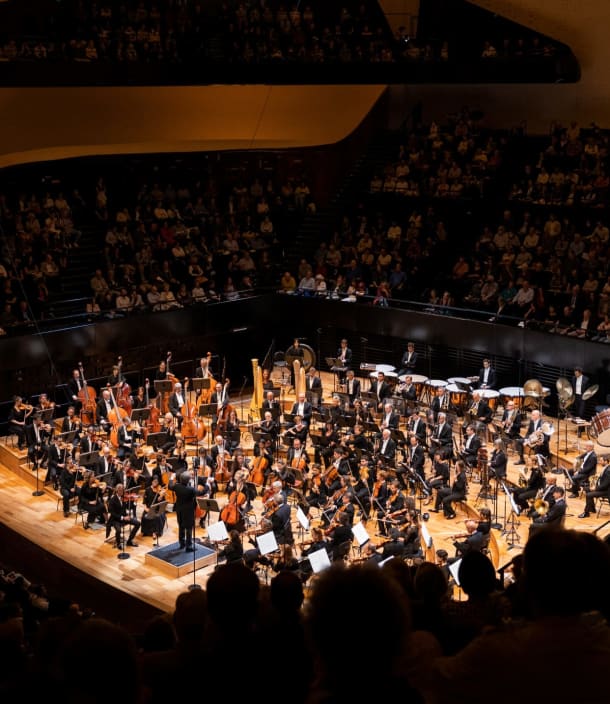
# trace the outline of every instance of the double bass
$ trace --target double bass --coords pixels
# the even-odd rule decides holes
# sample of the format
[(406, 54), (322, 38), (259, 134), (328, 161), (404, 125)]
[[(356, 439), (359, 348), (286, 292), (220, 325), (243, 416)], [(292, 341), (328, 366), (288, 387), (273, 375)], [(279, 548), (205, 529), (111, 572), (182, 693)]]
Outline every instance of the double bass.
[[(220, 412), (217, 418), (217, 425), (221, 430), (225, 430), (225, 427), (230, 414), (234, 409), (231, 404), (227, 403), (226, 405), (222, 407)], [(222, 395), (223, 399), (226, 395), (226, 391), (231, 381), (227, 378), (223, 386)]]
[(181, 431), (182, 435), (185, 440), (202, 440), (207, 432), (203, 423), (197, 416), (195, 407), (188, 399), (188, 388), (189, 380), (187, 376), (184, 380), (184, 394), (185, 402), (180, 410), (183, 420)]
[(97, 394), (95, 389), (92, 387), (87, 385), (84, 374), (83, 364), (79, 360), (78, 365), (83, 384), (82, 388), (78, 391), (78, 397), (82, 405), (81, 412), (81, 420), (83, 424), (90, 425), (95, 425), (97, 412), (96, 403)]
[(160, 412), (158, 408), (155, 404), (151, 404), (149, 396), (150, 381), (146, 377), (145, 384), (145, 407), (149, 409), (149, 417), (146, 426), (146, 433), (145, 438), (149, 432), (156, 433), (160, 432), (161, 428), (160, 419), (159, 421)]
[(113, 408), (108, 412), (108, 422), (112, 424), (112, 426), (109, 437), (111, 444), (117, 449), (119, 445), (118, 440), (118, 428), (122, 425), (125, 418), (129, 418), (129, 415), (126, 410), (118, 406), (118, 405), (111, 387), (109, 384), (108, 387), (113, 404)]
[(210, 366), (212, 354), (209, 350), (206, 356), (207, 360), (206, 375), (202, 378), (210, 381), (206, 388), (201, 388), (196, 401), (197, 408), (203, 404), (209, 404), (215, 385), (215, 380), (210, 371)]
[[(132, 391), (131, 387), (124, 379), (120, 384), (117, 390), (117, 402), (118, 406), (126, 411), (128, 416), (131, 416), (132, 408), (132, 400), (131, 395)], [(117, 363), (119, 374), (119, 378), (121, 377), (122, 363), (122, 356), (119, 356)]]

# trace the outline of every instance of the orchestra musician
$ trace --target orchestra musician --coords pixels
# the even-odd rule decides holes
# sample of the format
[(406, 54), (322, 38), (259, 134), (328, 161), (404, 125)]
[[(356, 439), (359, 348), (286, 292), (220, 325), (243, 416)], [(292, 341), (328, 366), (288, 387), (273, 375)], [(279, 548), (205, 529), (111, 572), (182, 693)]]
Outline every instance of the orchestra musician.
[(441, 412), (446, 413), (451, 407), (450, 400), (450, 396), (446, 391), (444, 385), (436, 388), (434, 397), (431, 404), (430, 409), (433, 423), (438, 423), (439, 421), (438, 417)]
[(193, 536), (195, 524), (195, 519), (196, 497), (204, 495), (203, 489), (199, 486), (193, 486), (193, 475), (191, 471), (187, 470), (181, 474), (178, 481), (175, 474), (171, 473), (168, 485), (169, 489), (175, 492), (176, 499), (174, 507), (177, 516), (179, 540), (180, 547), (187, 552), (194, 552), (193, 541)]
[(154, 476), (151, 481), (150, 485), (145, 489), (144, 496), (144, 504), (145, 508), (141, 517), (141, 534), (144, 536), (151, 536), (155, 538), (163, 534), (167, 520), (165, 514), (157, 511), (148, 511), (152, 507), (162, 503), (165, 499), (167, 489), (161, 483), (158, 477)]
[(27, 421), (33, 410), (33, 406), (24, 403), (22, 397), (15, 396), (8, 416), (10, 432), (17, 436), (19, 451), (25, 448), (27, 439), (25, 432)]
[(352, 526), (349, 516), (345, 511), (338, 514), (337, 523), (329, 527), (326, 534), (330, 539), (328, 547), (331, 557), (331, 561), (337, 559), (346, 545), (351, 545), (353, 538)]
[(549, 507), (548, 511), (542, 515), (534, 519), (529, 528), (529, 532), (528, 539), (539, 529), (554, 527), (560, 527), (565, 519), (567, 508), (564, 489), (560, 486), (556, 486), (553, 490), (554, 501), (553, 505)]
[(204, 379), (209, 378), (213, 378), (213, 376), (210, 367), (210, 363), (211, 355), (209, 352), (208, 355), (200, 358), (199, 365), (195, 372), (195, 377)]
[[(314, 445), (314, 460), (319, 464), (324, 464), (325, 468), (330, 465), (334, 450), (340, 442), (340, 438), (335, 423), (331, 420), (327, 420), (321, 436), (315, 440)], [(312, 442), (315, 437), (312, 434)]]
[(76, 407), (72, 405), (68, 407), (68, 408), (61, 424), (61, 432), (62, 434), (75, 431), (76, 435), (73, 442), (74, 445), (78, 444), (81, 427), (80, 419), (76, 414)]
[(101, 443), (97, 440), (96, 435), (96, 428), (93, 426), (89, 426), (86, 431), (86, 432), (80, 440), (80, 451), (84, 454), (93, 452), (97, 451), (98, 453), (101, 449)]
[(63, 511), (64, 517), (70, 517), (70, 504), (72, 499), (78, 496), (80, 489), (77, 485), (77, 478), (78, 474), (77, 469), (73, 464), (71, 458), (67, 458), (59, 472), (59, 489), (63, 503)]
[(87, 471), (85, 479), (80, 491), (79, 505), (82, 510), (87, 512), (87, 518), (83, 528), (87, 529), (90, 528), (90, 524), (97, 520), (104, 525), (108, 519), (108, 515), (104, 501), (104, 493), (106, 489), (106, 484), (98, 481), (93, 471)]
[(279, 400), (276, 399), (273, 391), (271, 390), (266, 391), (265, 399), (262, 404), (261, 415), (264, 416), (268, 412), (270, 412), (273, 420), (276, 422), (281, 414), (281, 406)]
[(300, 436), (295, 436), (291, 446), (288, 450), (286, 463), (290, 468), (304, 472), (308, 469), (310, 459), (305, 448), (305, 444), (301, 442)]
[(229, 451), (231, 454), (240, 446), (241, 438), (240, 422), (236, 411), (232, 408), (229, 412), (223, 428), (223, 433), (227, 440)]
[(487, 545), (489, 541), (489, 536), (478, 530), (478, 524), (476, 520), (472, 519), (467, 519), (465, 523), (466, 534), (459, 536), (452, 536), (454, 539), (453, 544), (456, 550), (455, 557), (448, 560), (449, 565), (460, 559), (469, 553), (474, 552), (481, 552)]
[(367, 437), (361, 424), (357, 423), (353, 426), (353, 431), (345, 438), (345, 444), (356, 453), (366, 453), (371, 454), (373, 450), (373, 446), (371, 442)]
[(493, 415), (493, 411), (485, 399), (480, 392), (475, 390), (472, 394), (472, 402), (468, 412), (472, 420), (487, 425), (492, 422)]
[(357, 479), (352, 481), (352, 486), (351, 490), (354, 495), (354, 499), (362, 509), (363, 517), (368, 518), (371, 512), (372, 494), (372, 474), (369, 468), (368, 461), (363, 457), (360, 462)]
[(301, 559), (299, 566), (301, 580), (304, 584), (313, 573), (310, 561), (306, 558), (310, 555), (320, 550), (325, 549), (329, 552), (329, 542), (326, 538), (322, 529), (318, 526), (312, 526), (310, 532), (311, 540), (301, 544)]
[(244, 552), (240, 532), (234, 529), (229, 531), (228, 536), (229, 534), (228, 540), (222, 549), (218, 553), (217, 558), (219, 563), (226, 564), (241, 562), (244, 556)]
[(176, 438), (176, 443), (172, 450), (168, 454), (168, 459), (172, 459), (171, 465), (172, 464), (174, 473), (178, 476), (188, 469), (188, 461), (186, 445), (183, 437)]
[(139, 386), (136, 391), (136, 393), (132, 398), (132, 409), (135, 410), (147, 408), (149, 404), (147, 403), (146, 394), (146, 390), (144, 386)]
[(414, 508), (414, 505), (409, 505), (404, 494), (400, 489), (399, 483), (397, 479), (390, 481), (389, 492), (384, 508), (377, 512), (378, 531), (380, 535), (388, 536), (388, 526), (399, 526), (401, 518), (408, 508)]
[(454, 481), (451, 487), (438, 489), (436, 496), (434, 509), (430, 511), (439, 512), (442, 507), (445, 518), (450, 519), (454, 519), (456, 515), (453, 506), (453, 502), (462, 501), (466, 498), (467, 488), (467, 480), (466, 465), (463, 460), (457, 460), (455, 464), (456, 473)]
[(182, 409), (184, 408), (186, 400), (181, 383), (179, 382), (175, 382), (173, 388), (173, 392), (170, 394), (168, 403), (169, 405), (169, 411), (177, 423), (178, 432), (181, 428), (183, 420)]
[[(428, 486), (431, 492), (435, 490), (438, 492), (441, 489), (449, 489), (450, 477), (450, 464), (442, 452), (441, 450), (435, 451), (432, 468), (432, 477), (428, 483)], [(424, 501), (424, 505), (429, 505), (432, 501), (432, 494)]]
[(481, 447), (481, 442), (476, 434), (475, 427), (470, 423), (466, 428), (466, 439), (462, 448), (459, 454), (461, 458), (469, 467), (473, 467), (477, 464), (478, 458), (478, 452)]
[(418, 412), (415, 409), (410, 415), (407, 428), (409, 434), (415, 435), (422, 446), (426, 446), (427, 434), (427, 429), (425, 421), (420, 416)]
[[(409, 443), (405, 453), (405, 461), (404, 463), (411, 473), (416, 473), (425, 484), (425, 452), (416, 435), (409, 435)], [(410, 488), (413, 493), (415, 493), (416, 487), (416, 479), (412, 476), (404, 477), (404, 469), (399, 466), (397, 472), (406, 487)]]
[(117, 455), (120, 460), (132, 456), (134, 449), (135, 439), (135, 432), (133, 428), (129, 417), (125, 416), (122, 420), (122, 422), (118, 429), (117, 434), (118, 448)]
[(214, 443), (210, 449), (210, 457), (212, 468), (216, 471), (218, 471), (221, 465), (229, 462), (231, 458), (227, 442), (221, 434), (217, 434)]
[(345, 386), (345, 390), (348, 396), (349, 402), (350, 407), (353, 407), (355, 400), (359, 398), (361, 390), (361, 384), (360, 380), (355, 377), (355, 373), (353, 369), (348, 369), (346, 373)]
[(264, 415), (258, 425), (258, 429), (262, 434), (266, 435), (271, 444), (272, 449), (274, 450), (279, 430), (279, 426), (278, 421), (273, 418), (272, 410), (265, 410)]
[(40, 465), (45, 466), (47, 463), (49, 443), (53, 431), (50, 425), (43, 423), (42, 419), (39, 415), (35, 415), (32, 423), (25, 426), (25, 435), (28, 448), (28, 458), (33, 465), (33, 469), (37, 469)]
[[(337, 524), (340, 516), (344, 519), (351, 528), (353, 524), (355, 513), (354, 496), (352, 492), (349, 488), (349, 481), (345, 481), (345, 486), (340, 489), (338, 493), (338, 497), (335, 503), (335, 509), (329, 521), (326, 531), (327, 536), (332, 531)], [(328, 516), (328, 510), (323, 513), (323, 519)]]
[[(320, 508), (327, 504), (328, 497), (326, 484), (323, 480), (321, 466), (315, 462), (311, 467), (310, 472), (306, 478), (304, 488), (304, 493), (306, 506)], [(309, 512), (305, 511), (306, 515)]]
[(318, 408), (322, 400), (323, 392), (322, 381), (315, 367), (312, 365), (309, 369), (305, 379), (306, 385), (306, 400), (311, 404), (313, 408)]
[(375, 421), (375, 418), (371, 407), (368, 403), (364, 404), (360, 398), (356, 398), (354, 402), (353, 412), (355, 419), (355, 423), (360, 424), (367, 423), (367, 422), (371, 423)]
[(513, 496), (516, 504), (523, 510), (527, 510), (529, 506), (529, 499), (535, 499), (538, 493), (545, 485), (545, 476), (535, 456), (529, 456), (524, 476), (526, 476), (527, 483), (525, 487), (520, 489), (518, 488), (513, 491)]
[(162, 428), (161, 432), (162, 432), (166, 435), (158, 445), (161, 450), (166, 453), (170, 453), (176, 445), (177, 439), (177, 424), (175, 419), (171, 412), (168, 411), (160, 420)]
[(515, 440), (520, 437), (520, 434), (522, 422), (522, 417), (519, 409), (515, 405), (513, 400), (508, 400), (505, 405), (501, 421), (499, 425), (501, 435), (511, 440)]
[(412, 376), (407, 374), (403, 382), (398, 388), (399, 393), (406, 402), (407, 404), (407, 408), (414, 409), (417, 399), (417, 389), (412, 380)]
[[(584, 375), (582, 367), (577, 366), (574, 369), (571, 383), (574, 395), (573, 410), (574, 415), (578, 418), (584, 419), (585, 411), (585, 399), (583, 399), (583, 393), (588, 387), (590, 382), (588, 377)], [(579, 426), (578, 431), (578, 435), (582, 434), (583, 428)]]
[(490, 477), (500, 480), (504, 480), (506, 478), (507, 470), (507, 456), (504, 450), (504, 444), (500, 438), (496, 438), (494, 441), (494, 448), (490, 457), (489, 468)]
[(268, 390), (274, 391), (275, 385), (271, 377), (271, 371), (266, 367), (262, 369), (262, 387), (264, 391), (270, 391)]
[(291, 415), (298, 416), (303, 420), (304, 424), (308, 426), (310, 422), (313, 410), (312, 404), (306, 400), (306, 396), (303, 392), (298, 395), (297, 402), (296, 400), (291, 409)]
[(433, 429), (430, 439), (430, 456), (432, 459), (437, 450), (441, 451), (446, 458), (451, 458), (453, 454), (453, 435), (451, 426), (447, 419), (447, 415), (443, 412), (439, 412), (437, 418), (437, 423)]
[(111, 454), (109, 443), (102, 443), (98, 464), (95, 470), (97, 475), (105, 475), (114, 472), (115, 457)]
[(58, 441), (54, 434), (51, 434), (49, 442), (47, 457), (47, 473), (45, 479), (45, 484), (52, 483), (55, 490), (59, 489), (58, 482), (59, 474), (64, 467), (67, 455), (67, 446), (59, 445)]
[(82, 407), (82, 403), (79, 397), (79, 393), (84, 389), (85, 385), (78, 369), (74, 369), (72, 373), (72, 377), (68, 380), (67, 385), (68, 390), (71, 400), (75, 407), (76, 413), (79, 414)]
[(135, 538), (140, 528), (141, 522), (134, 516), (133, 505), (133, 500), (126, 495), (124, 485), (119, 483), (115, 487), (112, 495), (108, 501), (108, 510), (109, 518), (106, 524), (106, 537), (108, 538), (113, 527), (115, 531), (115, 547), (120, 550), (122, 546), (122, 530), (123, 526), (129, 526), (130, 530), (127, 541), (127, 545), (131, 547), (136, 547), (139, 545), (135, 542)]
[(224, 385), (219, 382), (216, 382), (215, 389), (210, 398), (210, 404), (215, 407), (212, 418), (211, 428), (214, 434), (220, 421), (223, 419), (225, 410), (229, 405), (228, 381)]
[(497, 382), (495, 370), (491, 367), (491, 360), (488, 358), (484, 358), (482, 362), (482, 367), (479, 372), (477, 383), (477, 388), (482, 389), (495, 389), (496, 384)]
[(398, 373), (399, 376), (406, 375), (410, 375), (415, 372), (418, 356), (413, 342), (409, 341), (405, 352), (403, 353), (400, 364), (400, 369)]
[(400, 419), (400, 415), (395, 412), (392, 402), (386, 401), (383, 407), (383, 413), (380, 425), (380, 428), (388, 428), (391, 430), (397, 430), (399, 425)]
[(341, 367), (349, 368), (351, 366), (353, 354), (346, 338), (341, 339), (339, 348), (337, 350), (336, 359)]
[(580, 518), (585, 518), (595, 511), (595, 498), (602, 497), (610, 498), (610, 464), (607, 457), (605, 459), (605, 465), (597, 480), (594, 488), (586, 492), (586, 499), (583, 513), (578, 516)]
[(125, 381), (125, 377), (122, 373), (119, 365), (115, 364), (112, 368), (111, 372), (107, 379), (107, 384), (113, 388), (113, 392), (116, 398), (119, 390)]
[[(530, 499), (528, 503), (530, 504), (527, 514), (532, 520), (544, 514), (544, 512), (554, 504), (555, 500), (553, 493), (554, 489), (557, 484), (557, 476), (552, 474), (548, 473), (546, 477), (546, 482), (543, 488), (538, 490), (535, 499)], [(536, 507), (537, 503), (542, 510), (538, 511)]]
[(585, 451), (576, 458), (575, 467), (568, 469), (568, 474), (571, 480), (571, 487), (569, 496), (572, 498), (578, 498), (580, 490), (584, 487), (589, 488), (590, 477), (596, 473), (597, 469), (597, 455), (594, 450), (595, 446), (593, 441), (589, 440), (584, 443)]
[(306, 443), (308, 431), (308, 427), (301, 415), (296, 415), (294, 418), (294, 424), (285, 431), (282, 437), (285, 443), (290, 445), (294, 444), (294, 441), (298, 439), (302, 445)]
[(44, 411), (55, 408), (55, 403), (49, 400), (47, 393), (41, 393), (39, 396), (38, 403), (35, 409), (37, 411)]
[(549, 454), (549, 444), (550, 436), (546, 434), (542, 431), (542, 417), (540, 411), (536, 409), (531, 411), (529, 424), (527, 429), (525, 438), (517, 438), (515, 443), (519, 453), (519, 459), (515, 464), (524, 464), (524, 447), (528, 447), (546, 459)]
[(114, 407), (110, 390), (103, 388), (101, 396), (97, 404), (96, 411), (96, 417), (99, 424), (102, 428), (104, 432), (109, 432), (111, 424), (109, 420), (109, 413), (114, 410)]
[(388, 463), (392, 463), (395, 461), (397, 445), (396, 441), (391, 438), (392, 432), (388, 427), (382, 430), (379, 442), (378, 456)]
[(385, 374), (381, 371), (377, 373), (377, 379), (371, 382), (370, 391), (376, 395), (377, 399), (377, 408), (382, 410), (385, 400), (392, 396), (392, 391), (391, 387), (385, 379)]

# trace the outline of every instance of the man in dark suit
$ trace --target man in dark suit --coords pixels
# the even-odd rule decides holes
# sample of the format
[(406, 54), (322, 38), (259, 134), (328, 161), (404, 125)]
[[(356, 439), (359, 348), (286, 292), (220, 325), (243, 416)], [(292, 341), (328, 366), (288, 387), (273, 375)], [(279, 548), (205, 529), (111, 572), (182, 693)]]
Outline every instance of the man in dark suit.
[(415, 371), (417, 362), (417, 353), (415, 350), (415, 346), (413, 342), (408, 342), (406, 350), (402, 356), (400, 365), (399, 376), (412, 374)]
[(585, 518), (595, 511), (595, 504), (594, 499), (600, 497), (605, 497), (610, 499), (610, 463), (607, 463), (598, 478), (594, 489), (586, 492), (586, 499), (584, 511), (583, 513), (579, 515), (579, 518)]
[(28, 457), (34, 469), (43, 461), (48, 457), (48, 446), (51, 435), (51, 432), (47, 430), (40, 416), (36, 416), (31, 424), (25, 426), (25, 437), (28, 448)]
[(438, 414), (437, 424), (434, 429), (431, 437), (430, 454), (431, 460), (439, 449), (446, 458), (453, 456), (453, 437), (451, 425), (447, 420), (446, 414), (443, 411)]
[(424, 446), (426, 445), (427, 431), (425, 420), (421, 418), (417, 412), (413, 411), (410, 417), (408, 425), (408, 434), (414, 434), (417, 438), (419, 443)]
[(85, 454), (96, 451), (100, 452), (101, 444), (95, 438), (95, 429), (92, 425), (87, 430), (87, 431), (80, 440), (80, 452)]
[(467, 483), (466, 466), (463, 461), (456, 462), (456, 477), (451, 487), (443, 488), (438, 489), (435, 502), (435, 508), (430, 510), (438, 513), (441, 507), (446, 518), (453, 519), (456, 515), (452, 506), (453, 502), (461, 501), (465, 499), (467, 490)]
[(391, 429), (384, 429), (381, 434), (379, 454), (386, 462), (393, 462), (396, 454), (396, 442), (391, 438)]
[(487, 358), (483, 360), (483, 365), (479, 372), (479, 376), (477, 386), (480, 389), (494, 389), (497, 383), (495, 370), (492, 368), (490, 359)]
[(195, 521), (196, 497), (204, 494), (204, 490), (202, 486), (192, 487), (193, 473), (189, 470), (185, 470), (180, 476), (177, 482), (175, 473), (170, 474), (169, 489), (175, 492), (176, 500), (174, 508), (177, 517), (179, 538), (180, 547), (186, 550), (186, 552), (193, 552), (193, 536)]
[(480, 392), (474, 391), (472, 395), (472, 403), (468, 412), (472, 420), (480, 423), (489, 424), (493, 417), (493, 411), (487, 402), (485, 398), (481, 396)]
[(386, 398), (390, 398), (392, 395), (392, 391), (390, 386), (385, 379), (385, 374), (382, 372), (377, 372), (377, 379), (372, 381), (370, 391), (376, 395), (377, 399), (377, 408), (381, 410), (383, 408), (383, 404)]
[[(213, 412), (211, 425), (213, 433), (215, 432), (218, 422), (229, 403), (228, 383), (222, 384), (218, 382), (215, 387), (215, 389), (210, 398), (210, 404), (215, 407)], [(171, 396), (170, 398), (170, 411), (171, 409)]]
[(97, 404), (97, 421), (102, 427), (104, 431), (108, 432), (110, 424), (108, 417), (111, 411), (115, 410), (112, 398), (111, 393), (108, 389), (104, 389)]
[(352, 361), (352, 356), (353, 356), (351, 348), (349, 348), (347, 339), (342, 339), (336, 355), (336, 360), (339, 366), (346, 368), (350, 368)]
[[(525, 438), (516, 438), (516, 444), (520, 458), (516, 464), (525, 464), (523, 455), (524, 449), (524, 444), (526, 444), (536, 451), (536, 453), (548, 458), (550, 436), (537, 432), (542, 430), (542, 418), (539, 410), (533, 410), (530, 415), (530, 419)], [(540, 440), (532, 443), (531, 438), (536, 439), (535, 433), (540, 436)]]
[(466, 429), (466, 438), (460, 454), (461, 459), (463, 459), (469, 467), (473, 467), (477, 464), (478, 458), (478, 452), (481, 447), (481, 440), (477, 437), (475, 429), (473, 425), (468, 425)]
[(180, 429), (182, 424), (183, 419), (182, 410), (186, 402), (185, 394), (183, 391), (182, 385), (179, 381), (174, 384), (174, 390), (169, 397), (169, 410), (178, 423), (178, 429)]
[(346, 374), (346, 393), (348, 394), (350, 406), (354, 406), (354, 400), (360, 397), (361, 385), (360, 380), (355, 377), (355, 372), (352, 370), (348, 370)]
[(580, 489), (584, 486), (588, 488), (590, 477), (595, 474), (597, 467), (597, 456), (594, 450), (595, 445), (593, 441), (587, 441), (585, 444), (585, 452), (581, 454), (577, 457), (578, 463), (576, 469), (572, 468), (567, 471), (571, 478), (572, 484), (570, 498), (578, 498)]
[(537, 530), (544, 528), (560, 528), (565, 518), (567, 507), (565, 499), (565, 493), (563, 487), (557, 486), (553, 489), (553, 494), (555, 501), (546, 513), (535, 518), (530, 526), (529, 533), (529, 538)]
[(71, 401), (74, 405), (77, 413), (80, 413), (82, 405), (81, 398), (79, 397), (79, 393), (85, 386), (85, 385), (78, 369), (73, 369), (72, 376), (67, 383), (68, 391)]
[(380, 424), (380, 428), (388, 428), (392, 430), (397, 430), (399, 425), (400, 418), (399, 414), (395, 412), (393, 405), (391, 401), (385, 401), (383, 408), (383, 413)]
[(517, 439), (520, 435), (522, 421), (521, 411), (515, 406), (514, 401), (510, 400), (506, 402), (502, 417), (500, 424), (501, 428), (500, 433), (512, 440)]
[(418, 483), (417, 478), (413, 475), (417, 474), (421, 480), (425, 481), (425, 454), (424, 447), (418, 441), (415, 435), (409, 436), (409, 444), (405, 452), (405, 461), (406, 469), (403, 464), (397, 465), (396, 470), (402, 482), (404, 487), (415, 493)]
[(267, 391), (266, 396), (262, 404), (262, 409), (261, 416), (264, 418), (266, 411), (270, 411), (273, 419), (275, 422), (281, 414), (281, 408), (280, 403), (275, 397), (273, 391)]
[[(589, 385), (589, 378), (583, 374), (583, 371), (581, 367), (575, 367), (573, 376), (571, 382), (574, 393), (573, 414), (579, 418), (584, 419), (585, 411), (585, 401), (583, 398), (583, 394)], [(581, 435), (584, 429), (579, 427), (578, 434)]]
[(318, 408), (322, 400), (323, 392), (322, 381), (313, 364), (309, 369), (305, 379), (306, 383), (306, 400), (311, 403), (314, 408)]
[(441, 386), (436, 389), (436, 392), (431, 404), (431, 410), (434, 422), (438, 422), (438, 416), (440, 412), (447, 412), (450, 408), (450, 395), (446, 390), (444, 386)]
[(455, 540), (453, 544), (456, 550), (456, 554), (455, 558), (450, 558), (448, 562), (451, 564), (471, 552), (481, 552), (487, 545), (489, 541), (489, 535), (477, 530), (478, 524), (476, 520), (466, 520), (465, 525), (466, 531), (468, 535), (464, 540)]
[(403, 399), (407, 402), (407, 407), (411, 409), (414, 407), (417, 400), (417, 388), (413, 382), (411, 374), (407, 374), (404, 379), (404, 382), (400, 386), (398, 390)]
[(294, 416), (300, 416), (307, 427), (310, 422), (313, 410), (312, 404), (306, 400), (306, 396), (305, 393), (299, 393), (297, 400), (292, 406), (291, 413)]

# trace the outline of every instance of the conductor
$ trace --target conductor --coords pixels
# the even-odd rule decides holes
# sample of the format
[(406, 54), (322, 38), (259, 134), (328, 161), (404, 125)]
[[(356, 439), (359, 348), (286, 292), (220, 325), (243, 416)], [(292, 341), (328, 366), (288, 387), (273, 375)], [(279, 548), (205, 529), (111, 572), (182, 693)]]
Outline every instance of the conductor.
[(176, 495), (175, 509), (178, 523), (180, 547), (187, 552), (194, 552), (193, 536), (195, 521), (196, 495), (204, 495), (204, 487), (192, 487), (193, 474), (191, 470), (187, 470), (182, 473), (177, 482), (175, 473), (171, 474), (169, 485), (169, 489), (174, 491)]

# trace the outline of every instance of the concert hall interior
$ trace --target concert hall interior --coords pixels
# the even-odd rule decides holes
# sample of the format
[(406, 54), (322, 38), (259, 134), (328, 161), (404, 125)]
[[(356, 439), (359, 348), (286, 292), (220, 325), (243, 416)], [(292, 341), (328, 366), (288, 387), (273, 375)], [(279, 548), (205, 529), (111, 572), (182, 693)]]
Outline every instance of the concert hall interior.
[[(0, 0), (0, 464), (0, 641), (10, 653), (0, 670), (0, 692), (91, 697), (90, 658), (112, 663), (122, 695), (147, 704), (186, 691), (179, 675), (192, 663), (206, 664), (206, 696), (246, 697), (273, 652), (272, 703), (288, 696), (303, 704), (398, 696), (428, 703), (529, 697), (602, 702), (601, 666), (610, 648), (610, 354), (610, 118), (606, 3), (545, 0), (346, 0), (342, 3), (265, 0), (106, 0)], [(541, 682), (531, 650), (556, 667), (588, 665), (586, 681)], [(364, 646), (370, 674), (352, 674), (355, 642)], [(245, 663), (229, 658), (238, 643), (248, 650)]]

